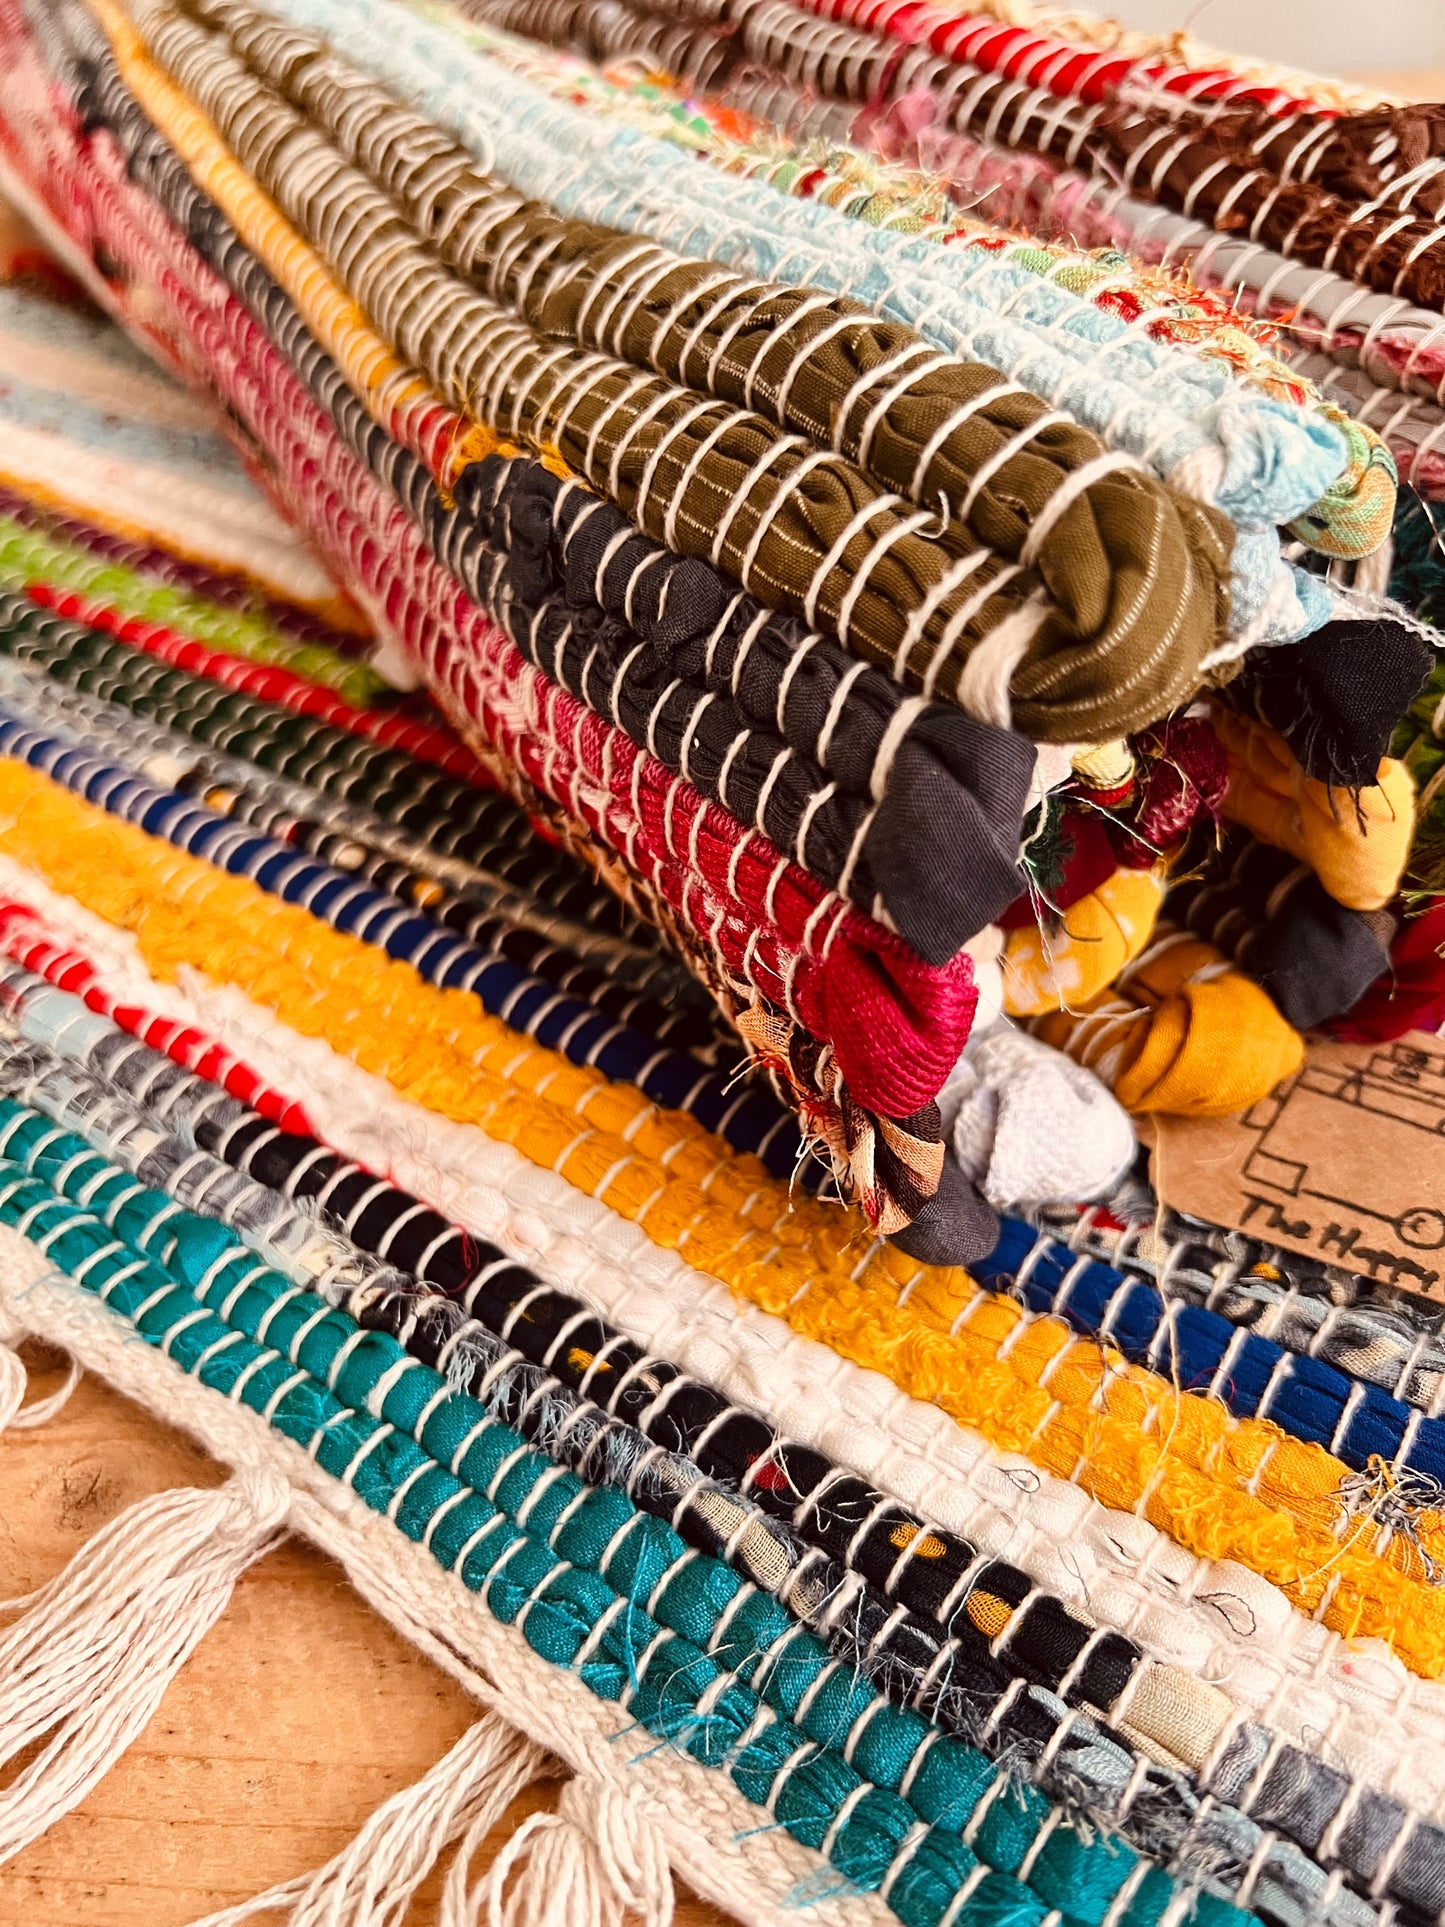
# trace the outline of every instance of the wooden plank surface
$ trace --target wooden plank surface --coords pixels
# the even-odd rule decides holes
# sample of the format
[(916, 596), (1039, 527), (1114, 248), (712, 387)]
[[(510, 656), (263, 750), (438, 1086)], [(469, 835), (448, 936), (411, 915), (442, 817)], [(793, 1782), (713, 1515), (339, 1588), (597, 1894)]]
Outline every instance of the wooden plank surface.
[[(334, 1563), (300, 1542), (288, 1542), (243, 1575), (228, 1609), (171, 1686), (145, 1733), (81, 1807), (0, 1870), (0, 1921), (34, 1927), (177, 1927), (318, 1865), (340, 1850), (382, 1799), (419, 1778), (467, 1728), (476, 1710), (460, 1690), (370, 1611)], [(128, 1505), (163, 1488), (217, 1484), (225, 1473), (183, 1434), (167, 1429), (96, 1381), (84, 1381), (64, 1411), (42, 1428), (0, 1435), (0, 1598), (11, 1598), (49, 1580), (96, 1530)], [(529, 1811), (555, 1803), (557, 1783), (527, 1789), (489, 1841), (478, 1867)], [(59, 1360), (27, 1347), (33, 1397), (55, 1388), (64, 1377)], [(682, 1893), (678, 1927), (723, 1927), (724, 1915)], [(434, 1875), (408, 1916), (409, 1927), (431, 1927), (440, 1878)]]

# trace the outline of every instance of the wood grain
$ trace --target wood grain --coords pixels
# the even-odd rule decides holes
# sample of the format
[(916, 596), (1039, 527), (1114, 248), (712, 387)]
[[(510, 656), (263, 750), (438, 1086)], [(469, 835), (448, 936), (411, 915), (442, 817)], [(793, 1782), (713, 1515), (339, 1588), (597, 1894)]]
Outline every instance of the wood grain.
[[(178, 1927), (324, 1862), (345, 1844), (381, 1800), (417, 1779), (464, 1731), (476, 1712), (466, 1695), (371, 1612), (332, 1561), (293, 1540), (244, 1575), (227, 1610), (171, 1686), (142, 1737), (76, 1811), (0, 1870), (0, 1920), (35, 1927)], [(0, 1598), (11, 1598), (51, 1578), (100, 1526), (141, 1497), (175, 1486), (218, 1484), (225, 1471), (182, 1434), (169, 1430), (96, 1381), (85, 1380), (62, 1413), (43, 1428), (0, 1435)], [(479, 1866), (529, 1811), (556, 1803), (556, 1781), (527, 1789), (489, 1840)], [(59, 1359), (27, 1347), (33, 1397), (55, 1388), (64, 1376)], [(725, 1927), (724, 1915), (680, 1892), (677, 1927)], [(432, 1877), (408, 1915), (408, 1927), (432, 1927), (440, 1875)]]

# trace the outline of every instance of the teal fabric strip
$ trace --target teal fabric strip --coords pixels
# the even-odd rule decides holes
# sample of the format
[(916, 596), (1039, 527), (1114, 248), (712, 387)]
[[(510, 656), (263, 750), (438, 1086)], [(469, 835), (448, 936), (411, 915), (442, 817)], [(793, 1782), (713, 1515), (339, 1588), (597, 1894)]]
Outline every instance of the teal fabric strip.
[[(726, 1764), (738, 1786), (808, 1845), (823, 1846), (839, 1870), (871, 1888), (883, 1886), (900, 1920), (933, 1927), (966, 1884), (970, 1918), (1027, 1927), (1057, 1905), (1066, 1921), (1099, 1920), (1123, 1897), (1119, 1923), (1157, 1922), (1174, 1895), (1172, 1881), (1127, 1850), (1060, 1826), (1038, 1794), (1010, 1787), (989, 1762), (863, 1686), (776, 1604), (610, 1489), (594, 1489), (557, 1467), (381, 1334), (369, 1332), (268, 1270), (223, 1227), (184, 1211), (22, 1105), (0, 1106), (0, 1221), (12, 1223), (204, 1382), (248, 1402), (460, 1576), (549, 1659), (580, 1667), (589, 1684), (701, 1759)], [(1032, 1852), (1028, 1889), (988, 1864), (1020, 1867)]]

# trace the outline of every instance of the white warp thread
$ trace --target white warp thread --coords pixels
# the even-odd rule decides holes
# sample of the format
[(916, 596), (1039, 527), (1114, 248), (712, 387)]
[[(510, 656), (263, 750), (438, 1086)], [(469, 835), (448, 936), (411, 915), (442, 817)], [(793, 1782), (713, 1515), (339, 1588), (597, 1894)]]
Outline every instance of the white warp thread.
[(612, 1789), (663, 1840), (675, 1875), (748, 1927), (798, 1927), (800, 1904), (820, 1927), (897, 1927), (878, 1896), (850, 1892), (837, 1871), (767, 1820), (723, 1775), (660, 1743), (620, 1708), (596, 1698), (576, 1676), (538, 1657), (515, 1628), (494, 1620), (461, 1582), (249, 1408), (212, 1392), (154, 1347), (136, 1343), (129, 1327), (83, 1291), (62, 1281), (37, 1250), (10, 1228), (0, 1227), (0, 1312), (34, 1335), (64, 1346), (83, 1366), (169, 1424), (185, 1429), (226, 1465), (289, 1488), (288, 1526), (340, 1562), (367, 1602), (483, 1705), (559, 1759), (591, 1787)]
[(208, 1031), (281, 1090), (300, 1095), (317, 1130), (334, 1149), (379, 1172), (581, 1297), (619, 1329), (940, 1524), (1015, 1565), (1089, 1619), (1129, 1634), (1149, 1655), (1221, 1688), (1237, 1706), (1372, 1785), (1445, 1819), (1445, 1685), (1413, 1676), (1381, 1642), (1350, 1642), (1303, 1616), (1271, 1583), (1236, 1563), (1201, 1559), (1142, 1519), (1107, 1508), (1020, 1455), (1001, 1453), (941, 1412), (733, 1296), (725, 1285), (652, 1243), (637, 1226), (501, 1142), (415, 1105), (322, 1042), (292, 1031), (235, 990), (183, 969), (180, 988), (151, 980), (133, 940), (0, 855), (0, 891), (34, 905), (55, 935), (87, 954), (108, 987), (143, 1006)]
[(506, 1146), (420, 1109), (316, 1040), (300, 1039), (229, 987), (217, 988), (188, 973), (199, 1021), (271, 1079), (303, 1074), (309, 1115), (326, 1140), (500, 1245), (564, 1289), (573, 1290), (622, 1331), (910, 1505), (1024, 1572), (1095, 1622), (1124, 1630), (1149, 1654), (1219, 1686), (1236, 1704), (1312, 1750), (1340, 1759), (1351, 1773), (1420, 1807), (1445, 1807), (1444, 1686), (1413, 1676), (1381, 1642), (1348, 1642), (1302, 1615), (1273, 1584), (1234, 1562), (1201, 1560), (1144, 1520), (1108, 1508), (1019, 1455), (996, 1452), (975, 1432), (732, 1295), (726, 1286), (653, 1244), (634, 1225)]

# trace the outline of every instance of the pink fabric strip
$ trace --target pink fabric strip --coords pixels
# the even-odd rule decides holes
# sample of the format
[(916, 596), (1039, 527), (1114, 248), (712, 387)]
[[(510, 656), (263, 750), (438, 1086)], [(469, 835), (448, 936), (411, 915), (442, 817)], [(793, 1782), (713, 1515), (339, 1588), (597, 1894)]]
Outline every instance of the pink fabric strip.
[(644, 884), (663, 898), (699, 945), (833, 1049), (855, 1101), (886, 1116), (907, 1117), (935, 1097), (967, 1038), (976, 999), (966, 955), (941, 968), (926, 965), (893, 934), (825, 892), (817, 882), (531, 667), (431, 557), (402, 510), (350, 453), (269, 340), (151, 201), (130, 182), (108, 136), (83, 136), (69, 119), (61, 173), (60, 124), (68, 110), (46, 90), (42, 149), (26, 156), (25, 173), (47, 167), (50, 204), (78, 239), (98, 240), (133, 272), (128, 297), (142, 293), (148, 318), (159, 299), (179, 360), (204, 370), (277, 463), (282, 497), (341, 575), (381, 608), (455, 719), (463, 717), (544, 795), (599, 836)]

